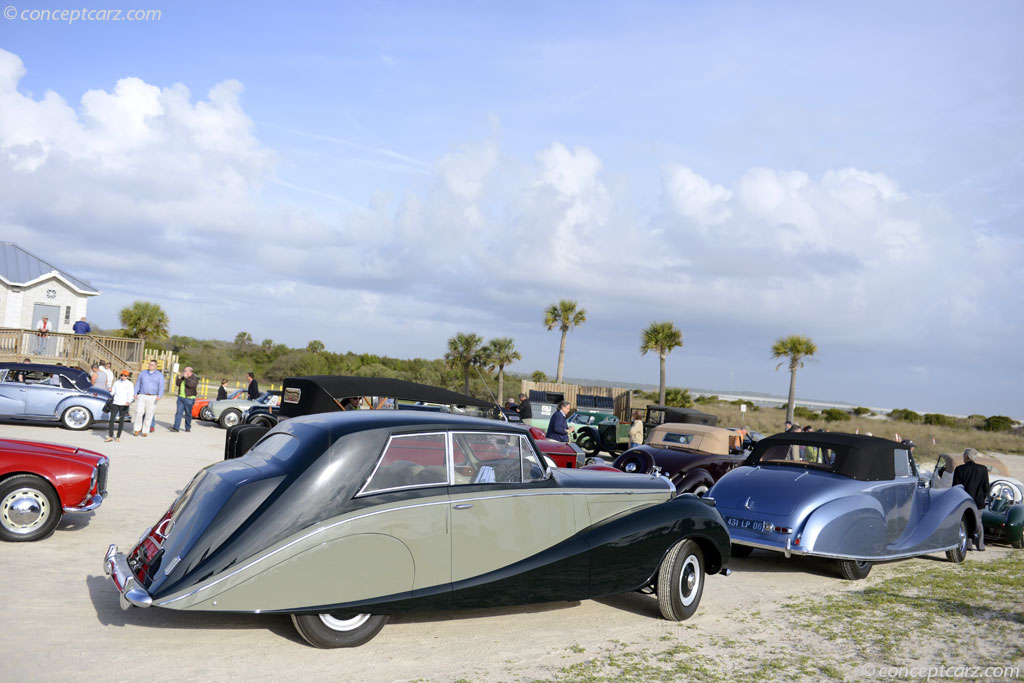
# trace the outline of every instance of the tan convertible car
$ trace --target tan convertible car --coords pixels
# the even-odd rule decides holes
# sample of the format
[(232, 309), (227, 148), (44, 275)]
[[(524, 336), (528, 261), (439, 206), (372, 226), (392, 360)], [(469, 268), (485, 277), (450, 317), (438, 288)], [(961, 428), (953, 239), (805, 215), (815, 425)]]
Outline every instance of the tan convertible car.
[(244, 455), (202, 469), (158, 522), (125, 555), (111, 545), (103, 562), (126, 608), (155, 606), (180, 610), (288, 613), (304, 639), (318, 647), (355, 646), (373, 638), (393, 613), (576, 600), (643, 589), (656, 594), (662, 616), (678, 621), (696, 612), (707, 574), (728, 573), (729, 537), (722, 519), (713, 506), (691, 495), (679, 496), (664, 477), (548, 468), (527, 430), (515, 425), (449, 414), (412, 411), (347, 411), (290, 418), (268, 432)]

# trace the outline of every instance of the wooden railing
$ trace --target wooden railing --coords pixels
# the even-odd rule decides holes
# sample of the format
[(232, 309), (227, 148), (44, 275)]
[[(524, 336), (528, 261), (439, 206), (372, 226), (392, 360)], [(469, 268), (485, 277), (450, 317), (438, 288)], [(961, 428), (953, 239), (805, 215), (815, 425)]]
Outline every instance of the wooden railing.
[(115, 374), (126, 368), (136, 374), (141, 368), (144, 358), (144, 341), (139, 339), (56, 333), (49, 333), (44, 337), (31, 330), (12, 328), (0, 328), (0, 361), (17, 362), (27, 358), (36, 363), (56, 363), (88, 369), (93, 362), (110, 361)]

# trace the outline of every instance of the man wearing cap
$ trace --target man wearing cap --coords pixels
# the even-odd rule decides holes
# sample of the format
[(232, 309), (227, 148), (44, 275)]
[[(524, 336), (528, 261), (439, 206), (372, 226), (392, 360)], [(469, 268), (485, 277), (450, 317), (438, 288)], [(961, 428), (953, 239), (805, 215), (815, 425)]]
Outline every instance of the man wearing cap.
[[(130, 404), (135, 398), (135, 391), (130, 379), (130, 371), (124, 369), (120, 374), (120, 378), (114, 383), (112, 393), (112, 405), (108, 425), (108, 436), (104, 442), (119, 441), (123, 431), (125, 417), (128, 413)], [(116, 418), (118, 425), (117, 438), (114, 437), (114, 424)]]
[[(962, 485), (967, 493), (975, 502), (979, 510), (984, 508), (989, 489), (988, 468), (975, 461), (979, 453), (973, 448), (966, 448), (963, 455), (964, 463), (953, 470), (953, 486)], [(984, 550), (984, 530), (979, 526), (973, 539), (976, 549), (980, 551)]]
[(35, 351), (36, 355), (45, 355), (47, 344), (47, 337), (49, 332), (53, 331), (53, 326), (49, 322), (48, 316), (43, 315), (41, 319), (36, 325), (37, 335), (37, 341)]
[(177, 406), (173, 426), (168, 429), (173, 432), (178, 432), (182, 417), (184, 414), (185, 426), (185, 432), (190, 432), (192, 420), (192, 411), (197, 395), (197, 390), (199, 378), (193, 374), (193, 367), (185, 367), (182, 375), (176, 377)]
[(137, 399), (134, 436), (139, 436), (146, 437), (152, 426), (155, 416), (156, 405), (164, 393), (165, 377), (157, 368), (156, 360), (149, 360), (148, 369), (140, 373), (134, 387)]

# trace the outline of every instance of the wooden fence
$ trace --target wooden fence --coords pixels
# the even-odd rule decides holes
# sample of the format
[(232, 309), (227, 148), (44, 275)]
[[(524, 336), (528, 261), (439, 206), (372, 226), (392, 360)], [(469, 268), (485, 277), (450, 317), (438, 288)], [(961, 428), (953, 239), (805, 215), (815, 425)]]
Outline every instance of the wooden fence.
[(631, 389), (616, 387), (584, 386), (571, 384), (547, 382), (537, 382), (523, 379), (521, 392), (529, 395), (530, 390), (564, 394), (564, 399), (570, 402), (573, 408), (577, 408), (577, 398), (580, 394), (608, 397), (614, 400), (614, 413), (622, 420), (628, 420), (632, 409), (631, 400)]
[(59, 363), (88, 370), (93, 362), (110, 361), (115, 374), (124, 369), (137, 373), (143, 365), (144, 342), (138, 339), (69, 334), (65, 333), (49, 333), (42, 337), (36, 331), (16, 328), (0, 328), (0, 361), (19, 362), (27, 358), (32, 362), (54, 364)]

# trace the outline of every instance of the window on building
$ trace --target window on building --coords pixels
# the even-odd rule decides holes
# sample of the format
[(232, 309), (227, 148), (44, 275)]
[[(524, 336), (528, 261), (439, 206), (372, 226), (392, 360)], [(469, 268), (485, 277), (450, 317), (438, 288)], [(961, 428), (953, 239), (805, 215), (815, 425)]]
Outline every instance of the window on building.
[(70, 323), (71, 315), (71, 307), (66, 305), (65, 310), (64, 324), (68, 324)]

